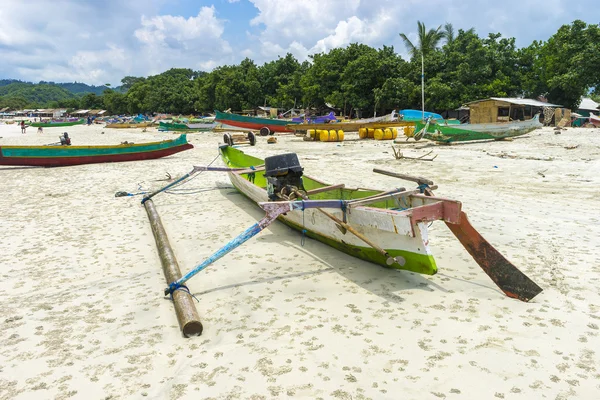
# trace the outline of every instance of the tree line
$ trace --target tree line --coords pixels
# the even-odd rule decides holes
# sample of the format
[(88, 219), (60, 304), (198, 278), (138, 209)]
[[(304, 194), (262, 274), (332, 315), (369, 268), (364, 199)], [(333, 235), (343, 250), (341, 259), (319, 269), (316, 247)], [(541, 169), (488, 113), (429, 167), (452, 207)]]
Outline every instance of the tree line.
[[(311, 55), (309, 61), (299, 62), (291, 53), (259, 66), (248, 57), (236, 65), (219, 66), (209, 73), (175, 67), (158, 75), (146, 77), (124, 77), (118, 90), (106, 88), (101, 95), (91, 93), (62, 99), (57, 91), (56, 97), (44, 102), (45, 97), (41, 96), (39, 102), (42, 106), (92, 109), (103, 108), (114, 114), (129, 114), (154, 112), (192, 114), (229, 109), (240, 111), (262, 105), (281, 108), (319, 108), (328, 103), (342, 110), (346, 114), (378, 115), (396, 108), (421, 108), (421, 62), (425, 70), (425, 109), (431, 111), (455, 109), (467, 102), (490, 97), (545, 97), (549, 102), (576, 109), (582, 96), (590, 95), (597, 98), (600, 94), (600, 26), (578, 20), (562, 27), (546, 41), (535, 41), (527, 47), (517, 49), (514, 38), (504, 38), (497, 32), (481, 38), (473, 29), (455, 31), (451, 24), (428, 30), (422, 22), (418, 22), (418, 38), (414, 44), (403, 32), (399, 34), (411, 56), (406, 61), (391, 47), (376, 49), (364, 44), (353, 43), (345, 47)], [(0, 108), (15, 100), (28, 101), (22, 96), (4, 95), (0, 86)], [(51, 85), (40, 84), (39, 92), (49, 91)]]

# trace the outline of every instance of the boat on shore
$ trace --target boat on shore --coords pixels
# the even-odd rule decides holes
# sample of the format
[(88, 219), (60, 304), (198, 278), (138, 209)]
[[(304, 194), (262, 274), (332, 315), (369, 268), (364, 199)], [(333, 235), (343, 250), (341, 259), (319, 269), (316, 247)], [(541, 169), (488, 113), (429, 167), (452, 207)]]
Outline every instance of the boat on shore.
[(415, 121), (415, 133), (410, 133), (406, 136), (413, 137), (418, 140), (422, 137), (429, 140), (444, 143), (463, 141), (488, 140), (492, 139), (497, 140), (520, 136), (528, 133), (543, 126), (539, 121), (539, 114), (536, 114), (532, 119), (523, 121), (517, 121), (493, 123), (469, 124), (446, 124), (437, 120), (419, 121)]
[(590, 113), (589, 117), (590, 121), (594, 126), (599, 127), (600, 127), (600, 117), (595, 115), (591, 113)]
[(387, 191), (357, 188), (346, 188), (344, 184), (331, 185), (303, 174), (303, 169), (295, 153), (280, 154), (262, 159), (248, 155), (238, 149), (228, 145), (221, 145), (218, 150), (226, 167), (194, 166), (191, 171), (158, 190), (144, 196), (141, 204), (145, 204), (158, 194), (192, 179), (193, 174), (205, 171), (227, 173), (234, 187), (266, 212), (264, 217), (225, 244), (188, 272), (171, 282), (168, 277), (168, 286), (164, 292), (166, 296), (184, 288), (188, 280), (262, 231), (277, 219), (305, 235), (350, 255), (382, 266), (431, 275), (437, 273), (437, 266), (429, 245), (430, 241), (428, 227), (433, 221), (442, 220), (483, 270), (507, 296), (525, 301), (533, 298), (543, 290), (509, 261), (481, 236), (470, 223), (459, 201), (436, 197), (432, 191), (437, 188), (429, 179), (375, 169), (374, 172), (417, 183), (418, 187), (413, 190), (398, 188)]
[(84, 119), (75, 119), (71, 120), (60, 120), (40, 122), (34, 122), (29, 124), (29, 126), (34, 127), (50, 128), (51, 127), (65, 127), (79, 125), (83, 124), (87, 121)]
[(215, 110), (216, 115), (215, 117), (215, 121), (228, 125), (251, 130), (259, 130), (261, 135), (264, 136), (278, 132), (282, 133), (285, 132), (293, 132), (293, 130), (289, 129), (288, 125), (298, 124), (298, 122), (294, 122), (290, 120), (282, 119), (273, 119), (256, 117), (244, 116), (230, 113), (226, 113)]
[(184, 123), (166, 122), (160, 121), (158, 129), (160, 131), (170, 131), (193, 132), (198, 132), (209, 131), (213, 129), (216, 125), (215, 123)]
[(507, 296), (528, 301), (543, 290), (505, 258), (478, 233), (470, 223), (459, 201), (435, 197), (432, 190), (438, 187), (427, 179), (374, 169), (375, 172), (418, 183), (419, 187), (412, 191), (401, 188), (385, 191), (371, 189), (347, 188), (343, 184), (331, 185), (314, 178), (304, 175), (296, 154), (291, 153), (268, 157), (264, 160), (246, 154), (239, 149), (225, 145), (218, 148), (225, 167), (196, 166), (191, 172), (160, 190), (145, 197), (143, 203), (162, 191), (187, 179), (193, 174), (200, 171), (226, 172), (235, 188), (266, 211), (265, 217), (236, 237), (175, 282), (170, 283), (165, 293), (172, 293), (180, 288), (189, 279), (260, 232), (276, 219), (314, 239), (355, 257), (386, 267), (411, 271), (432, 276), (437, 272), (437, 265), (429, 245), (428, 225), (433, 221), (442, 220), (484, 271)]
[(150, 127), (155, 126), (155, 122), (120, 122), (122, 123), (116, 122), (118, 123), (111, 123), (106, 125), (105, 127), (108, 128), (122, 129), (133, 128), (146, 128)]
[(177, 139), (155, 142), (135, 144), (131, 143), (125, 143), (118, 145), (88, 146), (55, 145), (37, 146), (0, 146), (0, 165), (21, 166), (32, 166), (55, 167), (97, 163), (135, 161), (162, 158), (194, 147), (187, 142), (186, 135), (180, 135)]

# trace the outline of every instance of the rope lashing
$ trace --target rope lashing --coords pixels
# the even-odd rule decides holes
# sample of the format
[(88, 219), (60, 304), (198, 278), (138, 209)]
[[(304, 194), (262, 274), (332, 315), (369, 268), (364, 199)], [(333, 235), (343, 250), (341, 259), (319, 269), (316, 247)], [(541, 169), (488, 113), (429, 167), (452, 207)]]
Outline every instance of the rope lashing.
[(343, 200), (340, 200), (340, 208), (342, 212), (343, 216), (343, 222), (346, 223), (347, 223), (347, 202)]
[(193, 294), (192, 294), (187, 286), (182, 284), (183, 285), (178, 285), (174, 282), (169, 285), (169, 288), (165, 290), (165, 295), (169, 294), (170, 295), (170, 299), (173, 300), (173, 293), (178, 290), (181, 290), (187, 293), (199, 303), (200, 303), (198, 298)]
[(429, 185), (425, 183), (423, 183), (418, 185), (418, 190), (419, 188), (420, 193), (424, 193), (425, 189), (429, 188)]

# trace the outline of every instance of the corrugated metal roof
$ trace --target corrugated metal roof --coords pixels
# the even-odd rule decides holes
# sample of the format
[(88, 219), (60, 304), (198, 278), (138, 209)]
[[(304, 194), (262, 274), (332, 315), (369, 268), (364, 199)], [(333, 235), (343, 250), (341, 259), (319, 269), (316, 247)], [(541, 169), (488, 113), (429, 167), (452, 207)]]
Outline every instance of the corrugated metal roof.
[(595, 101), (590, 98), (583, 98), (578, 108), (580, 110), (591, 110), (595, 111), (600, 107), (600, 103), (595, 102)]
[(493, 100), (505, 102), (512, 104), (522, 105), (526, 105), (538, 107), (562, 107), (561, 105), (557, 105), (536, 100), (532, 99), (518, 98), (508, 98), (492, 97), (488, 99), (479, 100), (467, 103), (468, 104), (472, 104), (477, 103), (488, 100)]

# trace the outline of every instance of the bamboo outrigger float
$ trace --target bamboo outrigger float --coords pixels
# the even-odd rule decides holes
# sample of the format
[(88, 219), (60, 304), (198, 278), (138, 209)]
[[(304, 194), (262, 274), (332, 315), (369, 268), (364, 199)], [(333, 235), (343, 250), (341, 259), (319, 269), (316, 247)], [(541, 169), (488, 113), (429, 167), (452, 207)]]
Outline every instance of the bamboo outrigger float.
[[(167, 283), (175, 281), (181, 278), (181, 273), (175, 256), (157, 211), (152, 201), (147, 199), (144, 203), (156, 243), (163, 270)], [(202, 332), (203, 328), (191, 295), (188, 290), (176, 290), (171, 293), (177, 317), (182, 333), (185, 337), (199, 336)], [(183, 289), (184, 285), (179, 288)]]
[(179, 279), (172, 281), (165, 290), (165, 294), (175, 293), (192, 277), (263, 230), (276, 219), (309, 236), (348, 254), (383, 266), (431, 275), (437, 273), (437, 265), (429, 247), (428, 223), (442, 219), (485, 272), (507, 296), (527, 302), (543, 290), (505, 258), (472, 227), (459, 201), (435, 197), (432, 190), (436, 188), (430, 180), (378, 170), (374, 171), (416, 182), (419, 186), (414, 190), (398, 188), (386, 192), (373, 190), (347, 188), (343, 185), (331, 185), (303, 175), (296, 154), (286, 154), (260, 159), (245, 154), (240, 150), (223, 145), (219, 149), (223, 161), (228, 167), (198, 166), (175, 182), (143, 199), (143, 203), (156, 194), (200, 171), (227, 172), (233, 185), (243, 194), (258, 204), (267, 213), (264, 218), (246, 230)]

